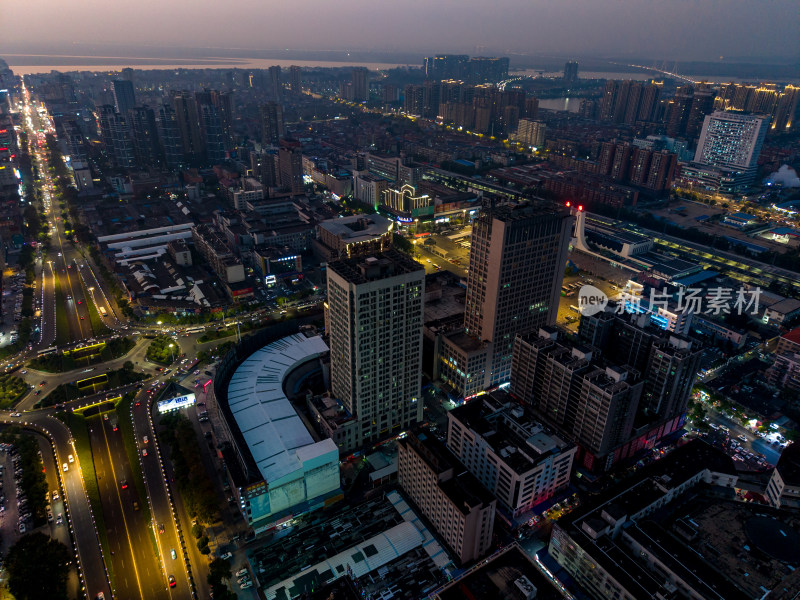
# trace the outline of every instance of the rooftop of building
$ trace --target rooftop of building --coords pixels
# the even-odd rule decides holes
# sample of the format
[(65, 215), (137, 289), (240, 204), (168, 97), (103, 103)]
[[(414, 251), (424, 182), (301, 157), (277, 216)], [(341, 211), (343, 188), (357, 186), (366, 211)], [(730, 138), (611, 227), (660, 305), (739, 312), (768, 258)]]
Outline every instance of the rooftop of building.
[(482, 437), (497, 455), (518, 474), (523, 474), (534, 468), (539, 461), (559, 454), (574, 446), (556, 435), (534, 419), (504, 390), (499, 389), (478, 397), (449, 412), (452, 417)]
[(751, 597), (735, 587), (724, 575), (703, 562), (694, 560), (690, 561), (685, 560), (687, 548), (684, 544), (674, 539), (655, 522), (646, 520), (629, 527), (624, 531), (628, 535), (676, 574), (684, 581), (689, 582), (693, 589), (698, 590), (705, 598), (717, 598), (721, 600), (745, 600)]
[(193, 234), (211, 247), (216, 254), (221, 255), (231, 253), (223, 233), (215, 226), (211, 224), (198, 224), (193, 229)]
[(299, 219), (290, 222), (272, 225), (266, 225), (264, 232), (267, 236), (277, 236), (295, 233), (311, 232), (313, 229), (313, 224), (307, 223)]
[(755, 220), (759, 217), (748, 213), (742, 212), (738, 212), (732, 214), (726, 215), (726, 219), (744, 220), (748, 221)]
[(349, 575), (345, 575), (328, 584), (314, 590), (306, 594), (306, 600), (363, 600), (362, 596), (353, 579)]
[(343, 426), (355, 418), (349, 413), (340, 400), (324, 395), (322, 396), (315, 396), (311, 401), (315, 408), (333, 430)]
[(386, 234), (391, 231), (393, 224), (390, 220), (378, 214), (373, 214), (369, 215), (356, 215), (321, 221), (318, 225), (318, 227), (351, 243), (373, 239)]
[[(736, 598), (760, 598), (770, 589), (769, 598), (792, 599), (800, 587), (800, 517), (795, 513), (755, 504), (720, 499), (716, 497), (699, 495), (690, 504), (660, 518), (655, 517), (640, 524), (641, 530), (657, 544), (662, 553), (670, 555), (675, 560), (684, 562), (685, 567), (712, 588), (719, 598), (726, 600)], [(691, 561), (684, 560), (690, 551), (696, 559)], [(705, 597), (713, 597), (712, 593), (706, 592)]]
[(501, 204), (484, 207), (485, 214), (490, 215), (494, 218), (506, 222), (510, 222), (547, 217), (557, 216), (565, 218), (570, 216), (570, 210), (560, 204), (546, 200), (537, 198), (515, 204)]
[(266, 482), (273, 482), (301, 468), (303, 461), (330, 452), (339, 452), (333, 440), (328, 439), (318, 442), (314, 440), (284, 392), (283, 383), (289, 373), (310, 360), (314, 360), (328, 352), (328, 348), (320, 336), (307, 337), (302, 334), (295, 334), (270, 343), (247, 358), (235, 371), (228, 386), (228, 400), (230, 409), (251, 454)]
[[(649, 597), (666, 582), (618, 538), (607, 535), (591, 535), (592, 531), (599, 533), (614, 522), (627, 518), (629, 522), (622, 528), (622, 535), (630, 535), (706, 597), (721, 600), (760, 596), (746, 595), (721, 573), (735, 573), (735, 565), (724, 566), (707, 564), (727, 553), (751, 552), (747, 545), (740, 545), (746, 536), (721, 536), (705, 554), (696, 546), (713, 536), (705, 527), (712, 527), (711, 519), (701, 527), (691, 513), (697, 514), (698, 507), (719, 505), (721, 493), (704, 487), (684, 492), (693, 494), (691, 504), (680, 501), (687, 496), (679, 496), (676, 502), (633, 522), (629, 518), (651, 506), (665, 496), (667, 490), (676, 488), (704, 470), (731, 475), (736, 475), (732, 460), (720, 451), (698, 439), (681, 447), (604, 493), (595, 501), (562, 518), (558, 523), (596, 562), (635, 596)], [(703, 535), (690, 539), (685, 532), (659, 533), (662, 526), (678, 530), (677, 520), (669, 507), (680, 508), (679, 516)], [(741, 540), (734, 549), (730, 547), (731, 540)], [(766, 509), (762, 505), (751, 509), (760, 512)], [(721, 521), (719, 527), (726, 528), (728, 524)], [(694, 556), (686, 563), (686, 556)]]
[(432, 322), (457, 317), (463, 322), (466, 292), (464, 288), (456, 285), (442, 285), (442, 283), (434, 279), (431, 284), (431, 279), (429, 275), (426, 279), (426, 298), (424, 314), (424, 320), (426, 324)]
[(651, 252), (641, 256), (637, 256), (637, 259), (651, 264), (650, 270), (662, 274), (670, 279), (674, 279), (681, 278), (693, 273), (701, 270), (702, 268), (699, 264), (673, 257), (666, 256)]
[(592, 502), (590, 506), (585, 506), (568, 515), (561, 521), (566, 525), (579, 523), (594, 516), (599, 516), (602, 511), (607, 511), (616, 518), (637, 513), (651, 503), (656, 494), (663, 495), (665, 490), (678, 487), (704, 470), (732, 476), (738, 475), (733, 460), (720, 450), (699, 439), (695, 439), (676, 449), (661, 459), (643, 468), (632, 477), (626, 479)]
[(594, 221), (595, 222), (587, 222), (585, 228), (587, 233), (591, 231), (607, 236), (609, 236), (623, 243), (636, 244), (646, 243), (651, 240), (646, 236), (629, 231), (623, 230)]
[(454, 580), (436, 594), (440, 600), (461, 600), (465, 598), (485, 599), (526, 600), (532, 590), (527, 589), (530, 584), (535, 588), (535, 599), (540, 600), (558, 600), (566, 597), (534, 564), (528, 556), (515, 542), (479, 566)]
[(584, 373), (583, 377), (590, 382), (596, 388), (608, 394), (616, 394), (628, 390), (631, 386), (635, 386), (639, 381), (639, 373), (635, 370), (619, 366), (607, 366), (597, 365), (595, 368)]
[(592, 347), (574, 342), (565, 336), (566, 332), (555, 327), (541, 327), (538, 332), (532, 332), (519, 337), (523, 342), (543, 352), (556, 362), (566, 367), (576, 369), (588, 364), (594, 359), (596, 363), (600, 355)]
[(177, 252), (183, 251), (187, 251), (190, 249), (184, 239), (176, 239), (178, 240), (173, 240), (168, 243), (168, 247)]
[(488, 346), (488, 342), (480, 340), (476, 337), (469, 334), (464, 329), (460, 329), (447, 334), (446, 335), (447, 340), (465, 353), (470, 353), (486, 349)]
[(363, 171), (358, 173), (356, 177), (361, 180), (373, 183), (382, 181), (388, 183), (388, 180), (382, 177), (368, 172)]
[(421, 546), (424, 540), (423, 535), (409, 522), (404, 521), (359, 543), (336, 554), (327, 556), (317, 564), (304, 569), (300, 573), (285, 579), (265, 590), (265, 594), (268, 600), (281, 600), (293, 598), (308, 589), (313, 589), (317, 585), (343, 573), (352, 572), (356, 578), (366, 575), (401, 557), (408, 552)]
[(192, 291), (192, 295), (200, 298), (200, 296), (208, 302), (211, 307), (226, 305), (229, 303), (223, 287), (209, 281), (201, 281), (196, 283)]
[(800, 300), (792, 298), (787, 298), (769, 306), (769, 311), (780, 313), (786, 315), (795, 311), (800, 310)]
[(350, 283), (361, 284), (371, 281), (386, 279), (404, 274), (417, 273), (422, 277), (424, 273), (424, 267), (405, 254), (396, 250), (391, 249), (384, 252), (376, 253), (369, 256), (349, 259), (340, 259), (328, 263), (327, 269), (338, 274)]
[[(398, 598), (424, 598), (423, 590), (437, 586), (444, 578), (440, 569), (451, 561), (427, 528), (395, 490), (358, 504), (340, 502), (325, 510), (296, 519), (288, 530), (267, 540), (265, 544), (248, 549), (248, 558), (269, 599), (293, 598), (313, 588), (318, 589), (330, 579), (347, 576), (348, 567), (361, 588), (376, 598), (384, 591), (391, 588)], [(387, 547), (387, 543), (401, 542), (396, 548)]]
[(450, 450), (432, 434), (423, 428), (410, 433), (404, 438), (398, 440), (398, 445), (406, 446), (414, 450), (438, 476), (452, 469), (452, 477), (439, 482), (439, 486), (455, 506), (464, 514), (468, 514), (473, 508), (486, 506), (494, 502), (494, 497), (475, 476), (471, 474)]

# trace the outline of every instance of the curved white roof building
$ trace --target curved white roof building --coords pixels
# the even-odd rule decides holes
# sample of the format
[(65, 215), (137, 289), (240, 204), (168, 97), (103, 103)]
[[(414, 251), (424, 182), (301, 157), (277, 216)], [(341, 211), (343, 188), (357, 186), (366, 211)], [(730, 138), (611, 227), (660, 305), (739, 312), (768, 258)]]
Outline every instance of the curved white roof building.
[(302, 334), (295, 334), (273, 342), (255, 352), (237, 367), (228, 386), (228, 404), (238, 427), (263, 478), (263, 482), (240, 491), (242, 509), (250, 524), (258, 531), (279, 521), (312, 509), (341, 493), (338, 461), (339, 455), (338, 447), (331, 439), (315, 441), (284, 392), (284, 382), (288, 375), (298, 368), (328, 352), (328, 348), (320, 336), (308, 337)]

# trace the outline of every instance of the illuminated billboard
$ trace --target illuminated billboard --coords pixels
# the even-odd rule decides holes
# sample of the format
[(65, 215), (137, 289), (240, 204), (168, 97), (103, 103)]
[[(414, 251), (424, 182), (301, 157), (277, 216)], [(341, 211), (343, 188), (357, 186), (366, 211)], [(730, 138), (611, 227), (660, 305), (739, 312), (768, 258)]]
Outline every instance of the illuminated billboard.
[(188, 395), (172, 398), (160, 401), (157, 404), (159, 413), (165, 413), (195, 404), (196, 398), (194, 393), (189, 393)]

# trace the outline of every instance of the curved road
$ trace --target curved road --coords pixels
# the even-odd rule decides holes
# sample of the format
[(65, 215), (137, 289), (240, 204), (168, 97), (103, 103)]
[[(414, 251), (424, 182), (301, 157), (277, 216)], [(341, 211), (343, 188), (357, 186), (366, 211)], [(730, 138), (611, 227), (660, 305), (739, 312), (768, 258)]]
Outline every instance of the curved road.
[(67, 464), (70, 453), (76, 457), (76, 462), (72, 464), (66, 472), (60, 469), (61, 485), (69, 524), (75, 543), (79, 569), (85, 584), (89, 597), (93, 598), (102, 591), (106, 598), (111, 598), (111, 592), (106, 575), (104, 562), (89, 501), (84, 489), (83, 479), (72, 438), (68, 429), (63, 423), (44, 411), (26, 413), (20, 417), (12, 417), (9, 411), (0, 411), (0, 422), (25, 426), (44, 433), (51, 439), (55, 448), (57, 465)]

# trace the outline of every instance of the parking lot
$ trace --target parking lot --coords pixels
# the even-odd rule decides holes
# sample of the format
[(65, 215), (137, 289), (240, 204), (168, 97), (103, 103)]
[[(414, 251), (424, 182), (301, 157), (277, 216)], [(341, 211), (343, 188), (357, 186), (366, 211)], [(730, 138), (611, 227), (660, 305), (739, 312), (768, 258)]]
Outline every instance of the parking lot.
[(0, 530), (2, 534), (0, 538), (0, 548), (4, 556), (19, 536), (19, 520), (16, 491), (17, 490), (13, 459), (8, 445), (0, 444), (0, 481)]
[(19, 486), (22, 475), (22, 470), (19, 465), (20, 459), (15, 447), (10, 444), (0, 444), (0, 529), (2, 529), (1, 546), (4, 554), (20, 536), (30, 530), (32, 524), (31, 515), (28, 509), (28, 501)]
[(619, 294), (619, 286), (615, 283), (603, 280), (596, 276), (584, 275), (565, 276), (562, 286), (562, 294), (559, 303), (558, 313), (556, 318), (557, 324), (566, 328), (572, 331), (577, 331), (580, 314), (578, 310), (579, 305), (578, 296), (581, 287), (585, 285), (591, 285), (599, 289), (611, 299)]
[(16, 342), (17, 336), (18, 325), (22, 318), (23, 289), (25, 282), (25, 273), (18, 273), (12, 269), (6, 269), (3, 274), (2, 297), (2, 321), (0, 321), (0, 347)]

